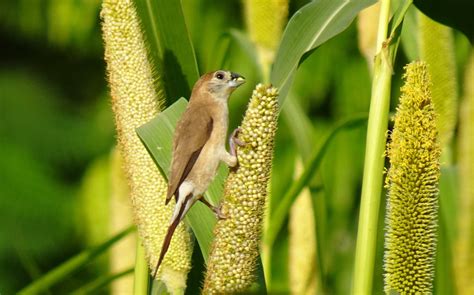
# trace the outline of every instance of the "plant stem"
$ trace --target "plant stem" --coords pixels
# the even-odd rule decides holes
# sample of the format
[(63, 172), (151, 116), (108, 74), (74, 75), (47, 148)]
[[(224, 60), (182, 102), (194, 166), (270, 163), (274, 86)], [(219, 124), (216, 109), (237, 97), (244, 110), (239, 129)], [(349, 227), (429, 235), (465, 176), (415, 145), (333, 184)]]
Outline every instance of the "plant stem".
[(99, 255), (105, 252), (109, 248), (122, 238), (126, 236), (130, 233), (135, 230), (135, 227), (129, 227), (100, 245), (84, 251), (73, 257), (47, 273), (43, 276), (28, 286), (18, 292), (18, 294), (39, 294), (51, 286), (60, 281), (92, 260)]
[(135, 265), (134, 280), (134, 295), (146, 295), (148, 291), (149, 278), (148, 267), (146, 260), (144, 247), (143, 247), (139, 236), (137, 236), (136, 257)]
[(390, 99), (390, 95), (392, 68), (387, 48), (384, 44), (387, 37), (390, 7), (390, 0), (382, 0), (378, 27), (377, 48), (377, 54), (374, 66), (374, 73), (366, 143), (365, 159), (360, 209), (355, 261), (355, 264), (352, 294), (372, 294), (372, 284), (376, 249), (377, 227), (382, 187), (384, 160), (384, 154), (386, 139), (385, 135), (387, 128)]

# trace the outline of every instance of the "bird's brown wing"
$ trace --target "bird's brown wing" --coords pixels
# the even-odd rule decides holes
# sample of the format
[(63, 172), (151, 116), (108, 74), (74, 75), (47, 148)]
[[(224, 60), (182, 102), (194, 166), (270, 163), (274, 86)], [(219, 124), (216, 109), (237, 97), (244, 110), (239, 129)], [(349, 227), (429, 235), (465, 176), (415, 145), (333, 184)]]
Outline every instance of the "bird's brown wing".
[(174, 194), (177, 201), (178, 198), (178, 191), (179, 187), (189, 174), (198, 158), (203, 147), (210, 137), (213, 127), (213, 120), (207, 108), (203, 105), (197, 106), (187, 108), (181, 119), (178, 123), (176, 129), (173, 144), (173, 155), (166, 202), (167, 205)]

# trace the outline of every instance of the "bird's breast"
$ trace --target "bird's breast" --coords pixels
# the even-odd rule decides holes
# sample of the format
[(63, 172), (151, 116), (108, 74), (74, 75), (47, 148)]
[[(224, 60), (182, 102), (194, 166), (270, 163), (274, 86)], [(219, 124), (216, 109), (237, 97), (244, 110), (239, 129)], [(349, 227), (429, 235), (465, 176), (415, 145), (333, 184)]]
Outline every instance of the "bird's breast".
[(195, 185), (196, 193), (201, 194), (205, 192), (215, 176), (222, 154), (226, 152), (225, 146), (228, 124), (227, 114), (223, 114), (226, 115), (215, 119), (212, 132), (209, 139), (203, 148), (195, 165), (187, 179), (191, 180)]

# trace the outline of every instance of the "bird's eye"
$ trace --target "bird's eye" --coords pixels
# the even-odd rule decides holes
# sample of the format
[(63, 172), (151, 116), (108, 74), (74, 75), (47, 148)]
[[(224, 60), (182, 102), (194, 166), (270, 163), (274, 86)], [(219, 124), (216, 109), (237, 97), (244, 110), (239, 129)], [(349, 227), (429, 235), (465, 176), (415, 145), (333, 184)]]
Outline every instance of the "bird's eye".
[(217, 79), (222, 80), (224, 77), (225, 76), (221, 73), (218, 73), (216, 76)]

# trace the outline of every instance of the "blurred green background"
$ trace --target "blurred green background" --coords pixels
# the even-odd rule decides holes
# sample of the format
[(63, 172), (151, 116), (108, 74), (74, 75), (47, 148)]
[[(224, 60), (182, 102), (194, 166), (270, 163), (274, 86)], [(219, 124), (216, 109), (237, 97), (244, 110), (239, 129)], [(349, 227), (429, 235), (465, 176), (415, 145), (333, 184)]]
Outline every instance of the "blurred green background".
[[(78, 193), (81, 181), (87, 168), (93, 160), (109, 152), (114, 143), (114, 132), (113, 119), (108, 100), (98, 14), (100, 1), (59, 1), (28, 0), (24, 1), (0, 1), (0, 150), (0, 294), (10, 294), (24, 286), (32, 280), (84, 248), (85, 241)], [(69, 290), (84, 283), (83, 279), (95, 275), (91, 267), (59, 286), (57, 290)]]
[[(99, 229), (99, 238), (92, 239), (91, 219), (97, 227), (107, 228), (107, 206), (85, 204), (83, 184), (91, 165), (108, 158), (114, 145), (114, 128), (107, 87), (99, 18), (100, 0), (2, 0), (0, 6), (0, 294), (11, 294), (90, 244), (108, 238)], [(296, 158), (305, 156), (334, 122), (351, 114), (368, 112), (371, 79), (367, 64), (357, 48), (357, 30), (355, 22), (347, 30), (322, 46), (304, 62), (298, 72), (289, 99), (293, 102), (282, 113), (277, 139), (272, 180), (273, 204), (277, 203), (293, 178)], [(339, 134), (331, 145), (313, 188), (315, 193), (324, 195), (326, 228), (331, 230), (322, 234), (324, 249), (330, 249), (323, 257), (328, 275), (326, 284), (331, 294), (346, 294), (350, 288), (364, 152), (365, 130), (363, 126)], [(240, 123), (250, 93), (258, 81), (257, 69), (244, 50), (235, 42), (230, 43), (230, 52), (221, 65), (215, 58), (222, 46), (222, 37), (232, 29), (245, 31), (241, 1), (182, 0), (183, 8), (201, 73), (215, 70), (217, 65), (241, 73), (249, 82), (236, 92), (230, 102), (231, 129)], [(288, 292), (288, 231), (279, 236), (273, 255), (272, 270), (272, 289)], [(54, 287), (51, 293), (64, 293), (79, 287), (97, 276), (103, 262), (99, 261)], [(308, 145), (299, 146), (292, 123), (300, 112), (307, 114), (302, 119), (313, 132)], [(456, 33), (457, 71), (461, 77), (470, 46), (463, 37)], [(393, 84), (394, 98), (399, 93), (401, 67), (408, 61), (400, 49)], [(382, 290), (382, 267), (376, 267), (376, 291)], [(290, 1), (290, 16), (307, 1)], [(377, 264), (381, 265), (383, 243), (381, 239)]]

